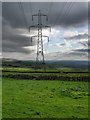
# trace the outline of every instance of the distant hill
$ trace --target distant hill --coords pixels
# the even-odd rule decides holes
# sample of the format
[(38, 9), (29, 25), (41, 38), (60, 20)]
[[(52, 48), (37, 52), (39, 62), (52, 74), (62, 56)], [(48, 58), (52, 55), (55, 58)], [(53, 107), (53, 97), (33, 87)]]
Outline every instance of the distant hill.
[[(52, 69), (58, 69), (62, 67), (70, 68), (75, 69), (88, 69), (88, 68), (90, 65), (90, 60), (89, 62), (87, 61), (75, 61), (67, 60), (63, 60), (61, 61), (45, 61), (46, 63), (46, 67)], [(22, 61), (14, 59), (8, 58), (4, 58), (3, 57), (2, 62), (3, 67), (21, 67), (34, 68), (35, 66), (36, 64), (37, 66), (37, 63), (35, 61), (25, 60), (27, 61)], [(38, 69), (39, 68), (41, 68), (42, 67), (40, 62), (39, 64), (38, 62)]]
[(68, 60), (65, 60), (61, 61), (47, 61), (47, 63), (50, 63), (62, 66), (63, 67), (67, 67), (81, 69), (88, 69), (88, 68), (90, 64), (90, 60), (89, 62), (87, 61), (74, 61)]
[(2, 58), (2, 62), (15, 62), (19, 60), (8, 58)]

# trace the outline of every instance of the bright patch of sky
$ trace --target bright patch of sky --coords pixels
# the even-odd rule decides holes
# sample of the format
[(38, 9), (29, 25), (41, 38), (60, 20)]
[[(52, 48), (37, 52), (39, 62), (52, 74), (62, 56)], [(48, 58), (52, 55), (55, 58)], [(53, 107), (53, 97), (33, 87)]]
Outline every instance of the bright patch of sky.
[[(77, 49), (81, 47), (82, 49), (83, 45), (77, 42), (80, 41), (86, 41), (84, 39), (76, 40), (65, 40), (64, 37), (71, 37), (81, 34), (86, 34), (84, 33), (88, 34), (88, 27), (86, 24), (86, 26), (78, 28), (72, 28), (68, 30), (66, 29), (57, 28), (59, 29), (53, 28), (51, 34), (49, 33), (50, 38), (50, 42), (48, 44), (47, 41), (44, 45), (44, 51), (45, 49), (46, 53), (58, 52), (58, 51), (63, 52), (64, 50), (64, 52), (68, 50), (72, 50)], [(61, 45), (64, 44), (66, 45)]]

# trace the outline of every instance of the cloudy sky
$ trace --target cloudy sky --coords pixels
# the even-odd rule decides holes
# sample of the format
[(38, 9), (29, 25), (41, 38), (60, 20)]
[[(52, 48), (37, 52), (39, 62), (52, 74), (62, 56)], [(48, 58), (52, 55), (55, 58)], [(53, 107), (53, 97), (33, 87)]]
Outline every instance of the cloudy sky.
[(33, 39), (32, 43), (30, 37), (34, 35), (37, 35), (37, 29), (32, 29), (30, 33), (29, 32), (29, 26), (33, 25), (37, 25), (37, 18), (34, 18), (34, 21), (32, 21), (32, 15), (38, 13), (38, 10), (42, 10), (40, 11), (48, 16), (48, 21), (46, 21), (45, 17), (42, 18), (42, 22), (44, 25), (48, 25), (52, 27), (51, 32), (47, 29), (43, 29), (43, 35), (48, 35), (50, 40), (49, 42), (45, 39), (43, 39), (45, 60), (88, 60), (88, 53), (90, 44), (88, 40), (88, 2), (20, 2), (20, 0), (17, 1), (19, 2), (6, 2), (2, 3), (2, 47), (3, 57), (7, 57), (16, 59), (25, 60), (35, 60), (36, 58), (37, 39)]

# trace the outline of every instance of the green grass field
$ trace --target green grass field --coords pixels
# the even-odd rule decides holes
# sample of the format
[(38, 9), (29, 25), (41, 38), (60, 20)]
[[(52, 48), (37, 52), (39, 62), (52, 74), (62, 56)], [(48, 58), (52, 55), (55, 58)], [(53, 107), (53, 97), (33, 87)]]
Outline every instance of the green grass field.
[[(90, 75), (88, 74), (88, 70), (77, 70), (69, 68), (64, 67), (56, 69), (51, 69), (47, 66), (50, 69), (46, 69), (48, 73), (30, 73), (35, 71), (32, 66), (32, 68), (22, 67), (8, 67), (11, 65), (6, 66), (6, 68), (4, 64), (4, 67), (0, 69), (1, 70), (3, 71), (2, 74), (2, 114), (3, 118), (51, 118), (88, 118), (88, 96), (90, 95), (88, 92), (88, 76), (90, 79)], [(71, 72), (69, 71), (78, 72), (87, 72), (85, 73), (49, 73), (52, 72), (56, 72), (58, 71), (66, 71)], [(35, 70), (39, 72), (41, 72), (44, 70), (42, 69)]]
[(3, 101), (3, 105), (2, 103), (3, 110), (2, 108), (3, 114), (3, 118), (88, 118), (88, 82), (80, 82), (69, 81), (47, 80), (25, 80), (9, 78), (3, 78), (3, 84), (2, 89), (3, 97), (2, 95)]
[(0, 120), (1, 120), (2, 116), (2, 80), (0, 76)]

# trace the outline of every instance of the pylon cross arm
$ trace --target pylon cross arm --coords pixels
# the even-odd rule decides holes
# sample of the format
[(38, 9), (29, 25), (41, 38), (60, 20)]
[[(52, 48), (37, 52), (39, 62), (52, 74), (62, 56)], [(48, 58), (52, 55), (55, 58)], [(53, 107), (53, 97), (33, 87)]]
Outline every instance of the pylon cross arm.
[(32, 14), (32, 20), (33, 22), (33, 17), (36, 16), (38, 16), (38, 14), (34, 14), (33, 16)]
[(51, 26), (50, 26), (44, 25), (46, 26), (42, 26), (42, 28), (50, 28), (50, 33), (51, 31)]
[(41, 16), (45, 16), (47, 21), (48, 21), (48, 15), (42, 14), (41, 15)]
[(30, 29), (33, 28), (38, 28), (38, 25), (33, 25), (35, 26), (29, 26), (29, 31), (30, 33)]
[(49, 37), (44, 35), (41, 37), (47, 37), (49, 43)]
[(35, 37), (39, 37), (36, 35), (31, 37), (31, 41), (32, 43), (32, 39)]

